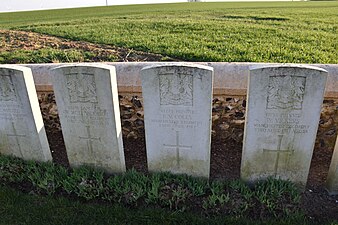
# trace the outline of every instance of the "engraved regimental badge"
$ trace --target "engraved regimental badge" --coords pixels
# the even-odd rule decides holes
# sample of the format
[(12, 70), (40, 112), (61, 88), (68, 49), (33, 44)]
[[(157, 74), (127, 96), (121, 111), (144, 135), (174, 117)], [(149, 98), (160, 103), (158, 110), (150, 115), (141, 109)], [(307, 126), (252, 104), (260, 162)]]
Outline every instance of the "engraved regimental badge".
[(97, 103), (97, 99), (96, 86), (95, 81), (94, 74), (84, 73), (68, 73), (70, 74), (66, 74), (67, 85), (68, 93), (69, 91), (70, 102), (77, 103)]
[(159, 77), (160, 99), (160, 105), (172, 105), (193, 106), (193, 76), (189, 74), (185, 74), (181, 73), (174, 74), (170, 73), (171, 74), (160, 74)]
[(301, 110), (304, 96), (306, 78), (301, 76), (280, 75), (282, 76), (270, 76), (269, 79), (268, 95), (267, 102), (267, 109), (286, 109)]
[(0, 74), (0, 101), (16, 101), (17, 96), (15, 90), (12, 80), (11, 76), (9, 75), (4, 75)]

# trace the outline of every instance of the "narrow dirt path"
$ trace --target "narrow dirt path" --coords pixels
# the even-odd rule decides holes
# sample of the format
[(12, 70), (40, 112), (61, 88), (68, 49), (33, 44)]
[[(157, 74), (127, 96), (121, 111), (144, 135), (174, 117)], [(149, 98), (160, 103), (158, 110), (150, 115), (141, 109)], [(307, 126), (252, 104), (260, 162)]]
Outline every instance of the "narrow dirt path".
[[(157, 54), (142, 52), (129, 49), (107, 45), (95, 44), (83, 41), (73, 41), (65, 39), (32, 32), (8, 30), (0, 30), (0, 52), (13, 52), (22, 50), (25, 51), (36, 51), (44, 49), (51, 49), (65, 51), (76, 50), (82, 52), (88, 52), (92, 53), (84, 57), (84, 61), (91, 62), (111, 61), (124, 62), (151, 61), (173, 61), (174, 59)], [(4, 63), (17, 63), (15, 59), (10, 59), (12, 60)]]

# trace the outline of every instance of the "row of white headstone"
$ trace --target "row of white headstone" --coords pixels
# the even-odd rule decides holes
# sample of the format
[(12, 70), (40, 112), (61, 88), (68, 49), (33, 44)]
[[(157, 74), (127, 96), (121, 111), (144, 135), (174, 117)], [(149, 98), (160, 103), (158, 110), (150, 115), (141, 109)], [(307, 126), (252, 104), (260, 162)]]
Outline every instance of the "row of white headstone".
[[(327, 74), (325, 70), (313, 67), (280, 65), (272, 67), (250, 69), (247, 110), (241, 169), (241, 179), (251, 182), (272, 176), (293, 181), (304, 187), (307, 180), (320, 114)], [(144, 107), (147, 159), (149, 171), (167, 171), (209, 178), (210, 160), (213, 73), (213, 68), (204, 66), (183, 63), (145, 68), (141, 71)], [(125, 167), (115, 67), (103, 65), (71, 65), (56, 68), (51, 71), (53, 75), (53, 85), (67, 153), (71, 166), (90, 165), (112, 172), (125, 172)], [(30, 68), (2, 65), (0, 69), (0, 152), (31, 160), (46, 161), (52, 160)], [(338, 150), (336, 146), (329, 173), (328, 186), (330, 193), (338, 192)]]

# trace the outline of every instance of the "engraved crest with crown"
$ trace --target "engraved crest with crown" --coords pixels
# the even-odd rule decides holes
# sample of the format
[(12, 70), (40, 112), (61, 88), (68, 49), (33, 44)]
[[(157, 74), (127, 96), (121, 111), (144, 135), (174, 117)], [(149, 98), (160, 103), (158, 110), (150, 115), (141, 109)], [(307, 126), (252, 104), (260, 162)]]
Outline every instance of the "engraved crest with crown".
[(268, 95), (267, 102), (267, 109), (286, 109), (301, 110), (304, 96), (306, 78), (299, 76), (282, 75), (278, 76), (270, 76), (269, 79)]
[(69, 91), (70, 100), (71, 102), (90, 103), (95, 103), (97, 102), (97, 98), (96, 87), (94, 76), (93, 74), (81, 73), (68, 73), (70, 74), (66, 74), (68, 93)]
[(0, 74), (0, 100), (3, 101), (15, 101), (16, 99), (16, 94), (14, 86), (10, 75), (4, 75)]
[(160, 99), (160, 105), (174, 105), (193, 106), (193, 78), (191, 74), (175, 73), (177, 74), (160, 74), (159, 77)]

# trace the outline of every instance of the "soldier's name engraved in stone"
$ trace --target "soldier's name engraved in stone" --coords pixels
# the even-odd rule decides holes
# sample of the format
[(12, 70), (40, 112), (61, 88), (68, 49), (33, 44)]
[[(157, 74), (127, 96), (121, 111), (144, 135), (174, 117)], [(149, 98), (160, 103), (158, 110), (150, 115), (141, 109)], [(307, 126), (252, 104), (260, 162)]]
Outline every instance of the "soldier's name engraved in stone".
[(267, 104), (267, 109), (284, 109), (301, 110), (302, 108), (303, 101), (305, 89), (306, 78), (301, 76), (280, 75), (278, 76), (270, 76), (269, 79), (268, 93)]
[(94, 74), (77, 72), (78, 73), (71, 73), (65, 74), (66, 79), (66, 83), (69, 94), (70, 100), (70, 102), (75, 103), (98, 103), (97, 99), (96, 86)]
[(287, 134), (292, 132), (296, 134), (307, 133), (308, 133), (309, 125), (307, 125), (301, 124), (301, 114), (299, 113), (285, 113), (271, 112), (273, 113), (268, 112), (270, 113), (265, 113), (265, 118), (263, 122), (264, 123), (254, 123), (253, 126), (255, 127), (255, 131), (257, 132), (270, 133)]
[(169, 73), (167, 74), (160, 74), (159, 77), (160, 100), (160, 105), (176, 105), (189, 106), (193, 106), (193, 77), (191, 74), (177, 73)]
[(170, 119), (185, 120), (190, 120), (194, 119), (192, 117), (192, 115), (181, 115), (183, 114), (179, 115), (167, 114), (163, 114), (161, 115), (163, 119)]
[(17, 100), (17, 96), (14, 85), (12, 79), (13, 78), (9, 75), (5, 75), (0, 73), (0, 101), (15, 101)]
[(150, 122), (155, 123), (157, 123), (159, 127), (166, 128), (197, 128), (202, 126), (204, 123), (198, 120), (195, 120), (193, 115), (195, 114), (194, 110), (188, 109), (182, 109), (184, 110), (178, 109), (161, 109), (159, 114), (157, 118), (151, 119)]
[(14, 119), (19, 120), (24, 118), (25, 116), (20, 107), (21, 106), (16, 103), (18, 102), (11, 102), (8, 101), (4, 102), (0, 102), (0, 119), (8, 120), (12, 120)]
[(106, 109), (102, 109), (98, 106), (96, 105), (92, 105), (92, 107), (88, 106), (72, 106), (65, 110), (63, 110), (63, 113), (67, 122), (74, 123), (82, 123), (96, 125), (109, 125), (110, 123), (107, 111)]
[(288, 113), (272, 112), (266, 112), (265, 115), (266, 117), (273, 118), (301, 118), (302, 116), (302, 114), (300, 113)]
[(296, 113), (285, 114), (281, 113), (266, 113), (266, 117), (265, 119), (266, 123), (273, 123), (294, 124), (298, 124), (300, 123), (301, 115), (302, 114)]
[(15, 104), (16, 105), (4, 105), (0, 103), (0, 113), (3, 114), (21, 114), (22, 112), (22, 110), (21, 110), (19, 105)]
[(0, 113), (0, 120), (7, 120), (5, 121), (10, 120), (8, 121), (15, 120), (24, 120), (25, 116), (25, 114), (1, 114), (1, 111)]

